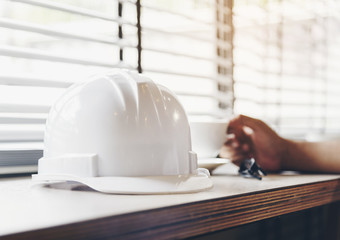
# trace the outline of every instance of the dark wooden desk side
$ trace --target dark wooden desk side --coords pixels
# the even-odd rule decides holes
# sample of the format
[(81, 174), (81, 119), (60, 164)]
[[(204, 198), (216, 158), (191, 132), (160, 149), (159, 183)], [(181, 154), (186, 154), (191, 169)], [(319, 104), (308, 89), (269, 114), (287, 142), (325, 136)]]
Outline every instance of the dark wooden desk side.
[(197, 236), (227, 229), (259, 221), (332, 203), (340, 200), (340, 180), (332, 180), (328, 181), (293, 186), (263, 191), (204, 201), (126, 214), (54, 227), (4, 236), (0, 239), (164, 239), (185, 238)]

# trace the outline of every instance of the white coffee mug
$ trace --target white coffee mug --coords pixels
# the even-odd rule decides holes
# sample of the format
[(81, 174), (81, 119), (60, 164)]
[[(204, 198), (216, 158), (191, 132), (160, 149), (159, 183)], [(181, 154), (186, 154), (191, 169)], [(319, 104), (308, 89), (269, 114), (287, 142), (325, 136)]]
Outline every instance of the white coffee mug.
[(198, 154), (198, 158), (212, 158), (216, 157), (219, 153), (220, 148), (221, 148), (226, 140), (226, 131), (229, 121), (226, 119), (197, 119), (193, 120), (189, 120), (191, 132), (192, 146), (192, 150)]

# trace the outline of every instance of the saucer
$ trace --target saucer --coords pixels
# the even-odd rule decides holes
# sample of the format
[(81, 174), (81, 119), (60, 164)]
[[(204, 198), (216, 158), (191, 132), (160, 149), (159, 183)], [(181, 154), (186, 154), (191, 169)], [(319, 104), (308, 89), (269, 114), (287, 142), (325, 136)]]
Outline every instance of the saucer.
[(229, 159), (219, 158), (199, 158), (198, 161), (198, 167), (200, 168), (204, 168), (208, 169), (210, 173), (218, 167), (225, 164), (230, 163), (230, 161)]

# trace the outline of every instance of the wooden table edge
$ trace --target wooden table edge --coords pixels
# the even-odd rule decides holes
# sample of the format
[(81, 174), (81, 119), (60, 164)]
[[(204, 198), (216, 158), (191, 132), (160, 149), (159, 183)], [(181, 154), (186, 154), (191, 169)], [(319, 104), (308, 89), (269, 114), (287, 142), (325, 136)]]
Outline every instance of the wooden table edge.
[(274, 217), (315, 207), (331, 203), (340, 200), (340, 179), (323, 181), (265, 190), (219, 198), (154, 209), (118, 215), (64, 225), (13, 234), (0, 237), (2, 239), (119, 239), (167, 239), (191, 237), (226, 229)]

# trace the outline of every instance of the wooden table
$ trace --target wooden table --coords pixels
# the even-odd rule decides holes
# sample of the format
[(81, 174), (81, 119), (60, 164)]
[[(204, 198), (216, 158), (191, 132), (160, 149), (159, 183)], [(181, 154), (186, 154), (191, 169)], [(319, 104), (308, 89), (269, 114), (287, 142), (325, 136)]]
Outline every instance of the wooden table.
[(0, 179), (0, 236), (4, 239), (82, 239), (101, 238), (134, 239), (138, 238), (153, 239), (185, 238), (213, 232), (277, 216), (331, 203), (340, 200), (340, 175), (287, 173), (267, 176), (261, 181), (254, 179), (246, 179), (237, 175), (237, 168), (230, 163), (217, 169), (212, 177), (215, 186), (209, 191), (190, 194), (160, 195), (114, 195), (98, 193), (89, 189), (74, 189), (74, 191), (32, 185), (29, 177), (17, 178), (6, 178)]

